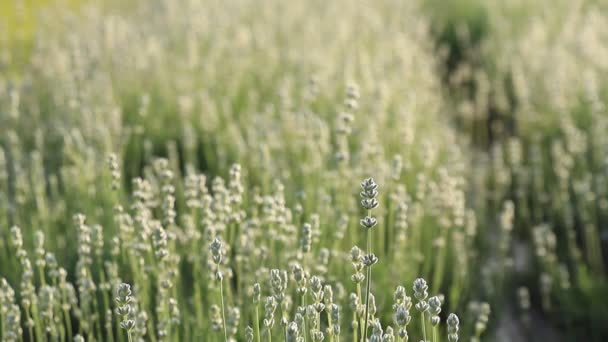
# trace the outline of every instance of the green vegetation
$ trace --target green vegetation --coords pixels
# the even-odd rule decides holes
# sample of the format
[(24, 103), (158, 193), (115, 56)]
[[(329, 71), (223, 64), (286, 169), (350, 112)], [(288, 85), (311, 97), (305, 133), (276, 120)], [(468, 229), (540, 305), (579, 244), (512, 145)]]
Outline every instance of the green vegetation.
[(603, 323), (608, 315), (607, 308), (596, 301), (608, 294), (605, 263), (608, 259), (606, 187), (608, 147), (604, 134), (608, 120), (606, 109), (608, 92), (606, 56), (608, 52), (608, 18), (604, 15), (607, 4), (594, 1), (575, 1), (529, 2), (509, 1), (488, 5), (487, 12), (489, 25), (485, 40), (478, 44), (461, 43), (470, 47), (468, 54), (477, 58), (462, 59), (451, 75), (453, 100), (458, 111), (457, 120), (475, 143), (488, 148), (487, 185), (491, 217), (499, 217), (501, 202), (511, 201), (514, 211), (514, 245), (530, 251), (531, 256), (525, 269), (519, 269), (513, 276), (513, 283), (529, 286), (537, 304), (570, 338), (581, 337), (599, 341), (607, 338), (606, 328)]
[(608, 141), (604, 138), (608, 123), (608, 19), (600, 2), (544, 1), (531, 4), (517, 0), (496, 3), (480, 1), (285, 1), (153, 0), (97, 5), (66, 2), (43, 6), (25, 1), (0, 6), (24, 6), (40, 19), (5, 10), (8, 30), (0, 77), (0, 340), (14, 341), (399, 341), (496, 341), (503, 317), (511, 317), (530, 342), (544, 337), (538, 320), (571, 340), (605, 341), (608, 245)]

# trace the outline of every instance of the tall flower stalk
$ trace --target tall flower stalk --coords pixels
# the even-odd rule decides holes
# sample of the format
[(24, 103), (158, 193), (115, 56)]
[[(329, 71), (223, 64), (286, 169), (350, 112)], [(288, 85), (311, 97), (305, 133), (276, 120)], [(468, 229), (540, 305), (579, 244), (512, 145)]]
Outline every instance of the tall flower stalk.
[(371, 214), (371, 210), (377, 207), (379, 203), (376, 198), (378, 194), (378, 186), (372, 178), (368, 178), (361, 183), (362, 192), (361, 193), (362, 200), (361, 201), (363, 208), (367, 210), (367, 216), (360, 220), (361, 226), (366, 229), (367, 237), (367, 254), (363, 257), (363, 262), (367, 269), (366, 299), (365, 300), (365, 319), (363, 336), (361, 336), (361, 341), (365, 341), (367, 337), (367, 333), (369, 321), (369, 300), (371, 289), (371, 267), (379, 260), (372, 252), (372, 239), (371, 230), (377, 224), (377, 220)]
[(433, 342), (438, 342), (438, 338), (437, 335), (438, 331), (438, 327), (440, 320), (439, 314), (441, 311), (441, 306), (442, 302), (440, 296), (435, 296), (430, 298), (428, 302), (429, 306), (428, 310), (431, 317), (430, 317), (432, 328), (432, 334)]
[(413, 285), (414, 295), (418, 302), (415, 306), (418, 311), (420, 311), (421, 319), (421, 325), (423, 337), (423, 341), (427, 341), (426, 326), (426, 320), (425, 313), (429, 308), (429, 304), (425, 301), (428, 296), (428, 286), (425, 280), (421, 278), (415, 280)]
[(132, 331), (135, 326), (135, 321), (131, 318), (133, 314), (133, 308), (131, 304), (133, 300), (130, 284), (122, 283), (116, 288), (116, 296), (115, 300), (117, 304), (116, 314), (122, 318), (120, 326), (127, 331), (128, 339), (129, 342), (133, 342)]
[(407, 325), (411, 322), (410, 310), (412, 303), (411, 298), (406, 295), (405, 288), (402, 286), (398, 286), (394, 294), (395, 303), (393, 307), (395, 311), (394, 317), (394, 321), (398, 327), (397, 336), (397, 342), (407, 342), (409, 338), (407, 331)]
[(253, 286), (253, 301), (255, 308), (255, 322), (254, 326), (255, 328), (256, 342), (261, 342), (260, 327), (259, 321), (260, 323), (259, 312), (259, 306), (261, 295), (261, 288), (259, 283), (255, 283)]
[(222, 248), (223, 244), (220, 238), (216, 237), (211, 243), (209, 248), (212, 256), (213, 261), (217, 267), (216, 274), (216, 278), (220, 285), (220, 297), (222, 316), (222, 321), (224, 336), (225, 341), (228, 342), (228, 337), (226, 325), (225, 310), (224, 300), (223, 285), (223, 274), (219, 268), (222, 260)]

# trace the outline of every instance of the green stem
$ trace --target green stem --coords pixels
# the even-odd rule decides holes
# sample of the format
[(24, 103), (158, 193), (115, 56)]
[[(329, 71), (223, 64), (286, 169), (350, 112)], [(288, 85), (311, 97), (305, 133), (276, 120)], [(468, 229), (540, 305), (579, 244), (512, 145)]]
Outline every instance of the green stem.
[[(364, 333), (361, 339), (364, 342), (367, 337), (368, 326), (369, 314), (369, 298), (371, 290), (371, 264), (367, 268), (367, 286), (365, 304), (366, 308), (365, 309), (365, 316)], [(371, 254), (371, 229), (367, 228), (367, 251), (368, 255)], [(368, 210), (368, 217), (371, 213), (371, 210)]]
[[(356, 309), (354, 313), (355, 314), (358, 325), (360, 335), (363, 336), (364, 331), (364, 327), (358, 315)], [(362, 296), (361, 287), (360, 283), (357, 283), (357, 292), (358, 300), (360, 301), (362, 300)]]
[(369, 315), (369, 299), (371, 283), (371, 268), (372, 267), (368, 266), (367, 275), (367, 287), (365, 305), (366, 306), (365, 311), (364, 333), (362, 337), (362, 341), (364, 342), (367, 336), (368, 327)]
[(425, 316), (424, 312), (425, 311), (421, 312), (421, 321), (423, 337), (424, 341), (427, 341), (426, 328)]
[(40, 321), (38, 317), (38, 310), (35, 304), (32, 304), (30, 308), (32, 319), (35, 321), (34, 330), (37, 342), (38, 341), (43, 341), (42, 337), (43, 335), (40, 324)]
[[(196, 314), (195, 312), (197, 322), (204, 322), (203, 317), (202, 299), (200, 287), (198, 282), (195, 282), (194, 288), (195, 306)], [(200, 329), (195, 329), (195, 335), (197, 339), (200, 338)]]
[(316, 325), (318, 330), (321, 330), (320, 320), (321, 316), (320, 313), (317, 313), (317, 323)]
[(64, 317), (66, 324), (67, 333), (68, 339), (74, 338), (73, 337), (71, 320), (69, 309), (64, 309), (63, 311)]
[(448, 229), (441, 228), (441, 238), (444, 243), (439, 249), (439, 252), (435, 263), (436, 271), (433, 278), (433, 292), (438, 292), (441, 286), (443, 279), (445, 263), (447, 245), (447, 241), (448, 237), (447, 235)]
[(280, 305), (281, 315), (281, 320), (280, 324), (283, 325), (284, 335), (285, 341), (287, 341), (287, 335), (288, 337), (287, 330), (287, 324), (283, 324), (283, 318), (285, 317), (285, 313), (283, 309), (282, 303), (278, 305)]
[[(103, 291), (102, 295), (103, 299), (103, 306), (105, 310), (102, 312), (107, 312), (107, 310), (112, 310), (110, 303), (109, 297), (107, 291)], [(111, 322), (105, 322), (106, 330), (106, 338), (107, 338), (109, 342), (114, 342), (114, 339), (112, 331), (112, 326)], [(98, 265), (100, 271), (99, 273), (100, 277), (100, 281), (101, 283), (105, 283), (106, 282), (105, 273), (102, 266)]]
[[(357, 337), (358, 331), (358, 329), (353, 329), (353, 342), (357, 342), (358, 340), (358, 335)], [(357, 319), (357, 315), (355, 310), (353, 313), (353, 321), (356, 321)]]
[(433, 326), (433, 333), (432, 331), (433, 337), (433, 342), (438, 342), (437, 331), (437, 326)]
[(259, 321), (259, 304), (256, 304), (255, 313), (255, 329), (257, 338), (257, 342), (261, 342), (260, 330)]
[(223, 280), (220, 280), (220, 291), (221, 303), (223, 330), (224, 334), (225, 342), (228, 342), (226, 325), (225, 312), (224, 304), (223, 285)]
[[(27, 324), (28, 328), (28, 334), (29, 338), (33, 340), (34, 338), (33, 330), (31, 325), (29, 324)], [(26, 310), (26, 314), (29, 322), (30, 318), (31, 320), (31, 315), (29, 311), (30, 310)]]
[[(68, 340), (67, 339), (64, 325), (62, 324), (61, 323), (61, 318), (59, 318), (57, 323), (60, 323), (56, 325), (59, 331), (58, 335), (55, 340), (64, 342)], [(61, 311), (59, 311), (59, 315), (62, 316)]]
[[(92, 331), (96, 331), (98, 338), (98, 340), (103, 340), (101, 321), (98, 317), (97, 319), (93, 321)], [(99, 312), (99, 307), (98, 302), (96, 297), (94, 297), (93, 302), (94, 313), (95, 312)]]
[(327, 310), (326, 310), (328, 326), (328, 328), (329, 342), (333, 342), (334, 341), (333, 330), (333, 326), (330, 312)]
[(0, 309), (0, 341), (3, 341), (4, 339), (5, 326), (4, 323), (4, 318)]
[[(302, 329), (303, 331), (302, 333), (304, 342), (306, 342), (307, 337), (306, 326), (306, 315), (304, 315), (303, 320), (303, 325)], [(302, 307), (306, 308), (306, 293), (304, 293), (303, 295), (302, 293), (301, 301)]]
[(39, 278), (41, 283), (41, 285), (46, 285), (46, 279), (45, 281), (44, 271), (43, 267), (38, 267)]

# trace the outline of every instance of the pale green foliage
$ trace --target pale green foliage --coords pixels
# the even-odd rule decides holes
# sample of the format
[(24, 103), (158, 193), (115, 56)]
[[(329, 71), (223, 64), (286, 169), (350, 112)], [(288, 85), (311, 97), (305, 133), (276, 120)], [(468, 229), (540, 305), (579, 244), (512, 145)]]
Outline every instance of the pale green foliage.
[[(430, 22), (416, 1), (284, 1), (153, 0), (138, 2), (123, 12), (91, 5), (78, 14), (42, 14), (25, 68), (11, 51), (0, 52), (0, 65), (23, 69), (18, 75), (0, 67), (0, 340), (215, 341), (402, 341), (480, 340), (503, 305), (516, 297), (524, 324), (538, 307), (545, 312), (567, 309), (575, 294), (591, 300), (605, 285), (605, 245), (600, 231), (608, 218), (607, 139), (608, 21), (598, 2), (540, 0), (544, 6), (518, 0), (486, 2), (475, 7), (487, 16), (486, 38), (473, 45), (466, 27), (458, 29), (465, 57), (442, 79), (443, 47), (435, 46)], [(511, 287), (518, 272), (535, 279), (516, 293)], [(467, 141), (492, 143), (486, 152), (469, 145)], [(517, 252), (529, 247), (531, 260)]]

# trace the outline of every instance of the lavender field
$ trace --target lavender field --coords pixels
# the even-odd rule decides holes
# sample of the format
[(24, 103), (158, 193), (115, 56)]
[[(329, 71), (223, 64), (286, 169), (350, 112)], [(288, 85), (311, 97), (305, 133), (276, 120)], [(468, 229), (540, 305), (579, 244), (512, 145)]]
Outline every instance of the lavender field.
[(608, 3), (601, 0), (374, 0), (97, 0), (2, 0), (0, 10), (0, 341), (140, 341), (355, 342), (608, 341), (608, 13)]

